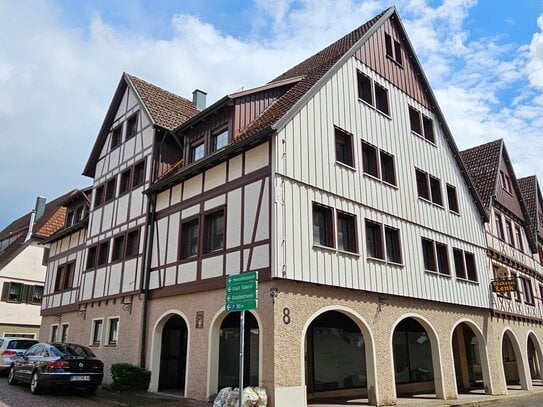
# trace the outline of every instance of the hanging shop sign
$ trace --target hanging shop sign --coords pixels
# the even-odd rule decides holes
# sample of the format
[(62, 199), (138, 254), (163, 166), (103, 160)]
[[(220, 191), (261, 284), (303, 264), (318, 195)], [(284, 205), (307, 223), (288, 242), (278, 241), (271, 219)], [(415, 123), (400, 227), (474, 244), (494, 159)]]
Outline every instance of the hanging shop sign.
[(506, 292), (513, 292), (517, 291), (517, 280), (515, 279), (501, 279), (499, 280), (495, 280), (491, 281), (492, 289), (493, 292), (503, 293)]

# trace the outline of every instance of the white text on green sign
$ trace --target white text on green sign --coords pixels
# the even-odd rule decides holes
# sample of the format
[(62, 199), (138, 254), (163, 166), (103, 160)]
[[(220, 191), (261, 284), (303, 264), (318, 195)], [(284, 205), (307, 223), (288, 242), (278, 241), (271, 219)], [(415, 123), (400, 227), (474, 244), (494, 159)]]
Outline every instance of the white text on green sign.
[(228, 284), (226, 288), (226, 292), (229, 293), (238, 293), (246, 291), (253, 291), (257, 289), (257, 283), (256, 281), (252, 281), (250, 282), (244, 282), (236, 284)]
[(257, 303), (256, 299), (251, 301), (243, 301), (235, 303), (227, 303), (225, 307), (226, 312), (227, 311), (241, 311), (255, 309), (257, 308)]
[(231, 275), (227, 277), (227, 284), (238, 284), (244, 282), (257, 281), (258, 279), (258, 272), (254, 271), (256, 272), (251, 272), (235, 275)]
[(226, 294), (225, 298), (227, 303), (236, 303), (241, 301), (256, 300), (257, 298), (257, 291), (249, 291), (247, 292), (231, 294)]

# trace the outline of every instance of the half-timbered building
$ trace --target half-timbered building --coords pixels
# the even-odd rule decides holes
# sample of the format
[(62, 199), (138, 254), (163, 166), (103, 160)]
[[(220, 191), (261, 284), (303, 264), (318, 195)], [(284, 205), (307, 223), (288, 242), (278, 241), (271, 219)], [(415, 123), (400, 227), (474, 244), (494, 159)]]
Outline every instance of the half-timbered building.
[[(453, 399), (461, 392), (479, 388), (490, 394), (506, 394), (508, 382), (518, 380), (525, 389), (531, 389), (530, 365), (534, 374), (541, 356), (539, 337), (543, 334), (538, 317), (529, 315), (530, 305), (526, 300), (515, 306), (522, 319), (511, 319), (501, 302), (517, 303), (490, 293), (493, 265), (513, 269), (535, 287), (538, 272), (533, 262), (537, 239), (508, 156), (500, 143), (493, 190), (482, 190), (467, 152), (460, 154), (395, 8), (391, 8), (261, 87), (229, 94), (205, 109), (202, 91), (195, 91), (193, 103), (124, 73), (84, 172), (93, 179), (92, 192), (81, 194), (89, 200), (88, 224), (55, 237), (43, 310), (42, 338), (50, 337), (54, 325), (62, 321), (71, 324), (67, 339), (90, 344), (107, 362), (124, 361), (141, 364), (152, 371), (150, 390), (178, 391), (188, 397), (205, 399), (227, 386), (237, 386), (239, 374), (239, 314), (225, 311), (225, 277), (254, 271), (258, 272), (258, 306), (246, 316), (244, 385), (264, 385), (270, 393), (270, 406), (303, 406), (316, 397), (361, 397), (376, 405), (395, 405), (398, 394), (434, 393), (436, 398)], [(76, 261), (72, 287), (54, 290), (63, 265)], [(511, 240), (494, 238), (497, 212), (509, 218)], [(500, 355), (511, 344), (517, 376), (513, 377)], [(511, 183), (506, 195), (496, 189), (496, 181), (503, 171)], [(534, 351), (528, 352), (528, 334)]]

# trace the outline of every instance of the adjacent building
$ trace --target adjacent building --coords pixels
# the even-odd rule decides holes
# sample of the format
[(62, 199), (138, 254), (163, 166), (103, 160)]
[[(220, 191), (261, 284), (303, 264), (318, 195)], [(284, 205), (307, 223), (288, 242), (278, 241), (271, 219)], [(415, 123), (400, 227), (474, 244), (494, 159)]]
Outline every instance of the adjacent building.
[[(484, 150), (459, 152), (395, 8), (390, 8), (263, 86), (227, 95), (207, 108), (203, 91), (195, 90), (192, 102), (127, 74), (123, 74), (83, 173), (93, 179), (91, 188), (76, 192), (62, 204), (67, 214), (65, 227), (47, 239), (50, 252), (42, 309), (41, 339), (87, 343), (109, 365), (119, 361), (143, 365), (152, 371), (150, 390), (178, 390), (188, 397), (204, 399), (238, 382), (239, 314), (225, 311), (225, 277), (252, 271), (258, 271), (258, 307), (246, 314), (244, 385), (265, 385), (274, 406), (304, 406), (314, 397), (366, 396), (370, 404), (394, 405), (399, 394), (431, 393), (442, 399), (455, 399), (459, 393), (481, 388), (491, 394), (504, 394), (513, 383), (529, 390), (539, 374), (541, 347), (541, 251), (543, 226), (533, 226), (541, 216), (541, 196), (536, 178), (517, 181), (502, 140), (479, 148)], [(521, 293), (492, 293), (492, 279), (517, 277)]]

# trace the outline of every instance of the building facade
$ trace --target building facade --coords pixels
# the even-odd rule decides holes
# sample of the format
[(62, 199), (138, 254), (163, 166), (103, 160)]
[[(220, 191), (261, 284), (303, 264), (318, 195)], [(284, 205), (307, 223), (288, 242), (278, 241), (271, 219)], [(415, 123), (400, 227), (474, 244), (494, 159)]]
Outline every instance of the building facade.
[[(67, 226), (49, 239), (51, 250), (42, 309), (43, 321), (40, 337), (89, 344), (108, 366), (119, 361), (139, 364), (152, 370), (150, 391), (177, 389), (189, 398), (206, 399), (223, 387), (238, 385), (239, 314), (225, 311), (225, 277), (250, 271), (258, 271), (258, 307), (246, 316), (244, 385), (265, 385), (275, 406), (304, 406), (313, 398), (351, 396), (366, 397), (371, 405), (394, 405), (399, 394), (433, 393), (440, 399), (455, 399), (459, 393), (481, 388), (490, 394), (505, 394), (512, 384), (529, 390), (540, 372), (541, 344), (540, 289), (542, 228), (533, 226), (542, 208), (537, 180), (517, 181), (502, 141), (498, 153), (486, 160), (470, 160), (469, 152), (459, 152), (395, 9), (391, 8), (261, 87), (230, 94), (205, 109), (203, 92), (195, 90), (193, 103), (124, 73), (83, 174), (93, 178), (93, 186), (65, 205), (68, 212), (88, 202), (88, 220)], [(520, 296), (491, 293), (491, 280), (515, 275), (522, 287)], [(478, 176), (477, 163), (492, 165), (485, 173), (489, 188)], [(510, 190), (503, 194), (497, 183), (502, 174), (510, 180)], [(497, 236), (498, 213), (508, 233)]]

